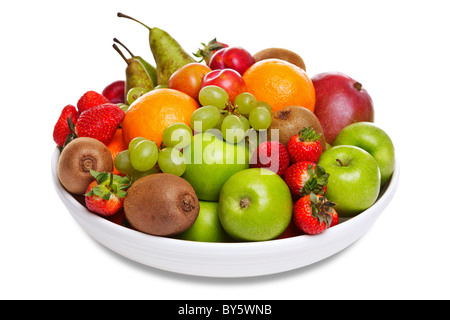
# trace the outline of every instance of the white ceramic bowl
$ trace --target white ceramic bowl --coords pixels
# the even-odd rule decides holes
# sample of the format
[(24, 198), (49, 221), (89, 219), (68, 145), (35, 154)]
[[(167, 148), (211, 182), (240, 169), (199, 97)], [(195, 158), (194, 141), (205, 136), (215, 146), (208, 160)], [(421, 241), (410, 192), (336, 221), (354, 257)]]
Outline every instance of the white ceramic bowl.
[(229, 243), (207, 243), (181, 240), (154, 236), (142, 233), (107, 220), (90, 212), (62, 187), (57, 177), (56, 170), (59, 152), (56, 148), (52, 158), (52, 165), (53, 181), (58, 194), (72, 216), (91, 237), (111, 250), (127, 258), (149, 266), (168, 271), (190, 275), (214, 277), (247, 277), (273, 274), (300, 268), (314, 263), (329, 257), (344, 249), (365, 234), (388, 205), (396, 192), (399, 179), (399, 167), (397, 162), (392, 179), (382, 195), (372, 207), (357, 216), (339, 224), (321, 234), (312, 236), (304, 235), (290, 238), (259, 242)]

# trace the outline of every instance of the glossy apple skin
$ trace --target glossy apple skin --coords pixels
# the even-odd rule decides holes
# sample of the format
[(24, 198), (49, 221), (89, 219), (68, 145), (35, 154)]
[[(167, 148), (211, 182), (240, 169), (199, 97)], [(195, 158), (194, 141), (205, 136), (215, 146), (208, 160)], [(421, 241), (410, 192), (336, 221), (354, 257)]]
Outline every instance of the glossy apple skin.
[(351, 145), (362, 148), (374, 157), (380, 169), (381, 177), (381, 185), (383, 186), (392, 175), (395, 168), (395, 147), (389, 135), (383, 130), (371, 122), (358, 122), (345, 127), (337, 136), (334, 142), (334, 145)]
[(286, 229), (291, 221), (292, 213), (292, 200), (289, 189), (281, 177), (274, 172), (270, 170), (262, 168), (250, 168), (236, 173), (227, 180), (220, 193), (219, 204), (219, 216), (223, 227), (227, 233), (237, 240), (254, 241), (261, 241), (273, 239), (281, 235)]
[(213, 70), (205, 75), (201, 83), (201, 88), (210, 85), (215, 85), (220, 87), (224, 89), (228, 93), (230, 101), (233, 102), (238, 94), (246, 92), (246, 86), (244, 81), (240, 74), (236, 71), (232, 69), (219, 69), (217, 70)]
[(255, 63), (255, 59), (253, 57), (248, 51), (241, 47), (228, 47), (219, 50), (214, 53), (211, 58), (209, 62), (209, 67), (214, 70), (217, 69), (222, 69), (229, 68), (237, 71), (241, 75), (252, 65)]
[(378, 165), (374, 158), (366, 151), (358, 147), (345, 145), (340, 146), (336, 146), (326, 150), (321, 156), (318, 165), (322, 166), (329, 175), (327, 189), (325, 196), (331, 201), (336, 203), (336, 210), (339, 216), (346, 217), (353, 217), (372, 206), (376, 201), (380, 191), (380, 183), (381, 179)]
[(374, 114), (373, 101), (365, 88), (361, 84), (345, 74), (337, 72), (327, 72), (316, 75), (311, 78), (316, 92), (316, 103), (314, 112), (322, 126), (326, 140), (329, 144), (333, 144), (335, 138), (340, 131), (345, 127), (353, 123), (365, 121), (370, 122), (374, 122)]
[(121, 80), (120, 80), (113, 82), (107, 86), (106, 86), (102, 92), (102, 95), (106, 97), (111, 103), (117, 104), (121, 103), (125, 103), (125, 81)]
[(198, 100), (198, 94), (200, 90), (202, 80), (204, 76), (212, 70), (207, 66), (203, 64), (194, 62), (186, 65), (175, 71), (171, 76), (168, 82), (168, 86), (169, 88), (181, 91), (187, 94), (196, 100)]
[(177, 236), (177, 238), (185, 240), (205, 242), (229, 242), (233, 240), (226, 232), (223, 228), (220, 221), (219, 217), (218, 208), (218, 202), (203, 201), (199, 201), (200, 207), (199, 215), (193, 225), (187, 230)]
[(182, 177), (188, 181), (194, 189), (199, 199), (205, 201), (218, 201), (221, 188), (227, 179), (237, 172), (245, 169), (249, 167), (249, 153), (248, 148), (244, 143), (232, 144), (225, 142), (221, 136), (216, 136), (208, 132), (193, 135), (192, 142), (188, 147), (184, 148), (183, 153), (186, 163), (186, 170)]

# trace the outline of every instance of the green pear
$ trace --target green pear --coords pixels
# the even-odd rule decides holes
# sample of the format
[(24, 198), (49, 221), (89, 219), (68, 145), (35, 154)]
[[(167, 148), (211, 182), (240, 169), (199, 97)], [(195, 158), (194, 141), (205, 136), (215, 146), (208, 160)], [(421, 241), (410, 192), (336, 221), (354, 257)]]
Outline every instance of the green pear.
[(127, 64), (126, 70), (125, 93), (126, 96), (130, 89), (135, 88), (142, 88), (148, 91), (152, 90), (155, 87), (152, 79), (149, 73), (140, 59), (136, 59), (134, 55), (128, 59), (125, 56), (121, 51), (116, 44), (113, 44), (113, 48), (118, 52)]
[(116, 38), (114, 38), (113, 41), (119, 44), (130, 54), (132, 58), (138, 60), (143, 66), (146, 70), (152, 80), (154, 86), (158, 85), (157, 84), (157, 73), (156, 68), (140, 56), (136, 56), (122, 43)]
[(189, 63), (196, 62), (194, 58), (188, 54), (174, 38), (164, 30), (155, 27), (151, 28), (139, 21), (121, 13), (117, 13), (118, 17), (126, 18), (137, 22), (146, 27), (149, 31), (149, 38), (150, 48), (156, 63), (157, 75), (157, 85), (166, 85), (170, 77), (176, 70)]

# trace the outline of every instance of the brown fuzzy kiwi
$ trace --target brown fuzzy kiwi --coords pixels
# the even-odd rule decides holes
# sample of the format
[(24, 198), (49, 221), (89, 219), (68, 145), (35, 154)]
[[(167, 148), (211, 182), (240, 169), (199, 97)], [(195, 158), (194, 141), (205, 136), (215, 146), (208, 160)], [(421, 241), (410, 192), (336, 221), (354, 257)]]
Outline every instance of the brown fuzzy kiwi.
[(124, 209), (125, 217), (132, 227), (142, 232), (153, 235), (164, 236), (169, 236), (178, 234), (188, 229), (194, 223), (198, 216), (200, 208), (199, 201), (192, 186), (184, 179), (174, 175), (162, 173), (158, 173), (143, 177), (133, 183), (127, 191), (127, 195), (124, 201)]
[(297, 106), (292, 106), (283, 108), (275, 112), (272, 116), (272, 123), (268, 130), (268, 140), (271, 140), (273, 135), (272, 130), (278, 128), (279, 142), (286, 146), (287, 146), (289, 139), (293, 136), (299, 133), (302, 128), (312, 126), (314, 130), (317, 134), (322, 134), (319, 140), (322, 146), (322, 151), (326, 150), (326, 142), (322, 127), (318, 119), (313, 112), (305, 108)]
[(268, 48), (263, 50), (262, 50), (253, 55), (256, 62), (261, 60), (270, 59), (274, 58), (283, 60), (291, 63), (301, 68), (306, 71), (306, 67), (304, 62), (302, 58), (296, 53), (287, 49), (281, 48)]
[(60, 155), (58, 162), (57, 172), (59, 180), (66, 190), (73, 194), (80, 195), (84, 194), (86, 191), (88, 186), (94, 179), (90, 172), (90, 169), (100, 172), (111, 172), (113, 169), (113, 159), (110, 151), (105, 144), (94, 138), (83, 137), (79, 137), (67, 144), (64, 148)]

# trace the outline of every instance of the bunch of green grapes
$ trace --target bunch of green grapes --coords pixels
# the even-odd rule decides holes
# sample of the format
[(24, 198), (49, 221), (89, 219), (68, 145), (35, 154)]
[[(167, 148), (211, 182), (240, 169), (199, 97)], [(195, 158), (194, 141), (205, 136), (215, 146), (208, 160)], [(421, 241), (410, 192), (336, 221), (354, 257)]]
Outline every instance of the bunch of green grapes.
[(226, 141), (232, 143), (238, 143), (243, 140), (248, 130), (252, 128), (257, 131), (267, 130), (271, 124), (272, 119), (271, 114), (272, 110), (269, 104), (257, 100), (253, 95), (247, 92), (241, 94), (236, 97), (233, 106), (229, 101), (229, 97), (226, 91), (221, 87), (210, 85), (201, 89), (199, 93), (199, 101), (202, 106), (193, 113), (190, 120), (191, 127), (197, 132), (204, 132), (213, 129), (218, 129)]
[(130, 176), (133, 181), (150, 174), (160, 172), (173, 174), (179, 176), (183, 175), (186, 168), (186, 164), (183, 156), (180, 150), (181, 145), (187, 146), (191, 142), (192, 131), (187, 125), (180, 123), (176, 123), (166, 128), (163, 133), (163, 141), (164, 147), (160, 150), (158, 146), (154, 141), (139, 137), (134, 138), (128, 145), (128, 149), (121, 152), (117, 155), (114, 161), (114, 165), (119, 172)]

